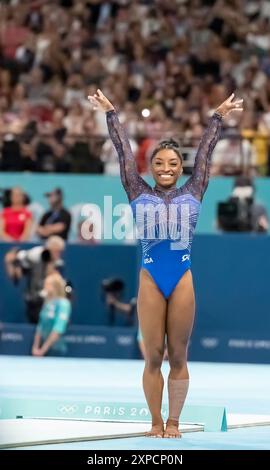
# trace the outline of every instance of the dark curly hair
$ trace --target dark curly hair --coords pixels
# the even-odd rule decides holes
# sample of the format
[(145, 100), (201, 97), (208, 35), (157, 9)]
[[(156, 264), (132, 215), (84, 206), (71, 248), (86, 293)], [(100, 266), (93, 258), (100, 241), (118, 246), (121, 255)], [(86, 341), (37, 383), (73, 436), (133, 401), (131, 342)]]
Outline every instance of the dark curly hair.
[(160, 142), (153, 152), (151, 158), (151, 162), (153, 159), (160, 150), (166, 149), (170, 149), (174, 151), (182, 163), (183, 163), (183, 158), (180, 151), (180, 147), (177, 141), (171, 138), (172, 139), (163, 140)]

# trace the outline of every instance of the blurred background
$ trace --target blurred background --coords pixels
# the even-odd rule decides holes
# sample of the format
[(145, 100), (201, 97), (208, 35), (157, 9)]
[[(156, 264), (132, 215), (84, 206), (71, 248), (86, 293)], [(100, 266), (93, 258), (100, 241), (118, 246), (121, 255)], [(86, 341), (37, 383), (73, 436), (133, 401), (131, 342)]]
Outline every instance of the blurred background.
[[(222, 134), (212, 156), (212, 177), (204, 201), (193, 249), (193, 271), (197, 302), (197, 318), (190, 346), (190, 360), (241, 362), (269, 362), (270, 336), (270, 255), (269, 218), (270, 206), (270, 2), (263, 0), (119, 0), (3, 1), (0, 6), (0, 212), (0, 353), (5, 354), (35, 354), (34, 337), (40, 333), (46, 346), (42, 354), (94, 357), (138, 358), (143, 356), (143, 342), (137, 330), (136, 297), (140, 250), (134, 238), (126, 196), (120, 183), (117, 156), (109, 139), (104, 114), (92, 109), (86, 97), (100, 87), (115, 105), (127, 129), (140, 174), (150, 182), (149, 165), (151, 152), (161, 138), (173, 137), (179, 140), (184, 158), (184, 174), (181, 183), (190, 175), (201, 136), (215, 108), (233, 92), (244, 100), (244, 113), (230, 116), (224, 123)], [(112, 216), (113, 223), (123, 219), (128, 227), (122, 237), (104, 237), (105, 224), (117, 203), (122, 210)], [(59, 295), (52, 277), (43, 288), (47, 278), (57, 273), (65, 283), (64, 302), (57, 304)], [(107, 207), (103, 196), (112, 196)]]

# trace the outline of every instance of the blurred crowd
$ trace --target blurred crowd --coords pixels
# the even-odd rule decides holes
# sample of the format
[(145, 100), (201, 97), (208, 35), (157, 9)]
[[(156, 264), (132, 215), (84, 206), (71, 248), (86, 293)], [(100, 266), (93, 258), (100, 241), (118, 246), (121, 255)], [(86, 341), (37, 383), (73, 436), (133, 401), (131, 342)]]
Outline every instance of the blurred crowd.
[(2, 1), (0, 7), (0, 120), (1, 170), (6, 171), (86, 172), (116, 174), (118, 170), (116, 155), (108, 138), (105, 119), (101, 113), (92, 109), (86, 97), (93, 94), (98, 86), (106, 94), (119, 110), (121, 120), (126, 124), (140, 172), (144, 174), (148, 172), (150, 154), (157, 141), (164, 136), (178, 137), (181, 142), (187, 174), (191, 169), (196, 148), (211, 113), (232, 91), (244, 99), (245, 111), (242, 116), (233, 116), (225, 122), (223, 139), (219, 142), (213, 156), (213, 174), (238, 174), (249, 167), (252, 174), (269, 175), (270, 96), (270, 2), (266, 0), (73, 0)]

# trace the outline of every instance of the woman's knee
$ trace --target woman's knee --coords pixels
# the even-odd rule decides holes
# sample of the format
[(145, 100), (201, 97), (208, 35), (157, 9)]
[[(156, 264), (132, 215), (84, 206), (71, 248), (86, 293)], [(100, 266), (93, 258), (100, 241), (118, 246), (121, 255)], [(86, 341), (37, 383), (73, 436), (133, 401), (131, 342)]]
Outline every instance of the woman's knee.
[(180, 349), (172, 349), (168, 348), (168, 357), (169, 363), (171, 368), (178, 370), (180, 370), (184, 367), (186, 366), (187, 358), (187, 348), (185, 347)]
[(164, 351), (162, 350), (157, 349), (153, 351), (146, 351), (145, 364), (148, 369), (152, 371), (159, 370), (161, 367), (163, 359)]

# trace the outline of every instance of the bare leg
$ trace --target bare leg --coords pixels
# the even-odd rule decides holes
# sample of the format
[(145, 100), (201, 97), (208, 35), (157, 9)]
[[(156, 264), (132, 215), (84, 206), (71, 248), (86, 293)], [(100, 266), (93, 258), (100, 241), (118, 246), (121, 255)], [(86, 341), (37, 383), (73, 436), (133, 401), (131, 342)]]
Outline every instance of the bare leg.
[(167, 302), (161, 293), (148, 272), (142, 269), (140, 275), (140, 283), (138, 297), (138, 312), (139, 322), (144, 344), (145, 352), (145, 367), (143, 375), (143, 386), (145, 395), (152, 418), (152, 430), (146, 435), (156, 437), (163, 437), (164, 424), (161, 413), (162, 397), (164, 382), (161, 372), (161, 367), (164, 351), (166, 314)]
[(195, 302), (191, 270), (187, 271), (181, 279), (170, 297), (168, 302), (167, 321), (166, 330), (167, 328), (168, 356), (170, 367), (170, 371), (168, 379), (169, 403), (169, 417), (167, 421), (164, 437), (182, 437), (178, 429), (179, 423), (179, 418), (186, 396), (188, 389), (189, 376), (187, 366), (187, 351), (188, 343), (193, 326), (195, 309)]

